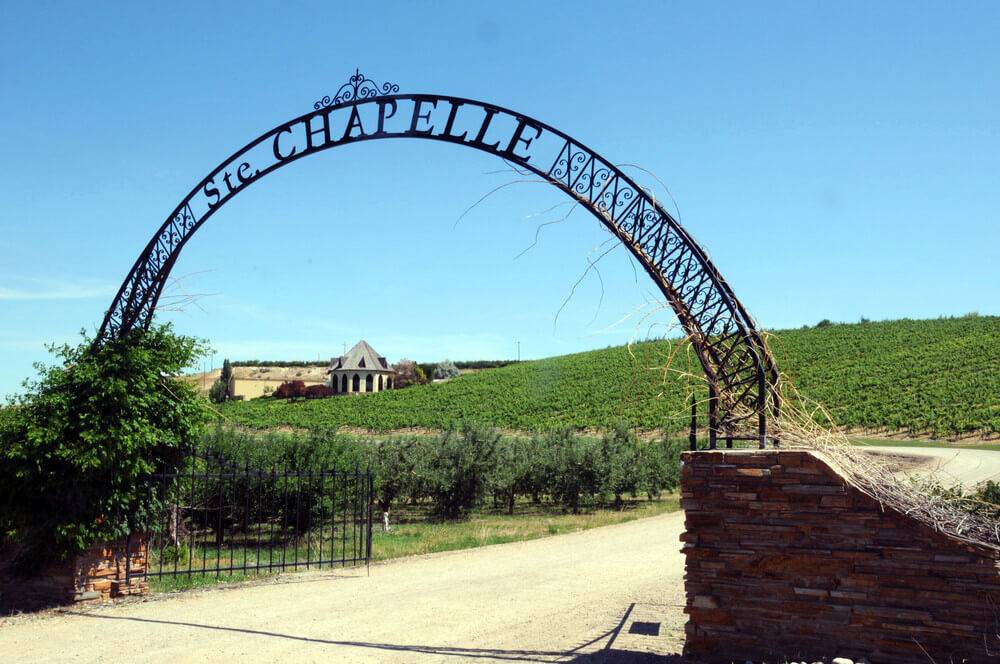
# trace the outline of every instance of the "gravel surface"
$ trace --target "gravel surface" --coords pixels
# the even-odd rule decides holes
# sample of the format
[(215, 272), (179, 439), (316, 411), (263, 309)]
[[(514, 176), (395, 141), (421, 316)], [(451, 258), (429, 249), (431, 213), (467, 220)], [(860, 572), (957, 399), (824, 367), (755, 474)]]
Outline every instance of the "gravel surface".
[(371, 567), (369, 577), (363, 568), (332, 572), (287, 574), (276, 582), (176, 594), (148, 601), (0, 622), (0, 662), (142, 662), (271, 661), (298, 662), (445, 662), (470, 661), (577, 662), (674, 662), (683, 642), (683, 557), (680, 553), (683, 513), (679, 512), (581, 532), (531, 541), (399, 560)]
[(913, 460), (916, 464), (905, 472), (919, 474), (933, 477), (944, 484), (960, 483), (967, 487), (971, 487), (989, 480), (1000, 481), (1000, 452), (988, 450), (936, 448), (893, 447), (872, 447), (866, 452), (880, 454), (889, 454)]

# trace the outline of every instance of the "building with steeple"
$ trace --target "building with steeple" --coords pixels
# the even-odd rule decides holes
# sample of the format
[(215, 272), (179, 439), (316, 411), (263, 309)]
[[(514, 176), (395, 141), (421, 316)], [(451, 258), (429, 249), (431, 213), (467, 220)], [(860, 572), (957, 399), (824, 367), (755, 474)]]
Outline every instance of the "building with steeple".
[(341, 394), (373, 393), (393, 388), (395, 374), (384, 356), (380, 356), (366, 341), (361, 340), (343, 356), (332, 358), (327, 371), (329, 378), (328, 385)]

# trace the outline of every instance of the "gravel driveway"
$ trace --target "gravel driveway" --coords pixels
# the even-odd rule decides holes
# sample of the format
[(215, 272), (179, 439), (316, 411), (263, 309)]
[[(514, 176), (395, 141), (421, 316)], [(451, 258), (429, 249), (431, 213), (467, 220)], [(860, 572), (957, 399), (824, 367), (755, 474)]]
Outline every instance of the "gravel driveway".
[(950, 448), (880, 447), (872, 447), (865, 450), (871, 453), (888, 454), (905, 457), (919, 463), (907, 472), (930, 476), (947, 485), (960, 483), (967, 487), (971, 487), (989, 480), (1000, 481), (1000, 452), (990, 450)]
[(679, 512), (617, 525), (532, 541), (399, 560), (365, 569), (291, 574), (276, 581), (231, 588), (175, 594), (148, 601), (32, 618), (14, 618), (0, 624), (0, 662), (113, 661), (145, 662), (268, 661), (299, 662), (445, 662), (470, 661), (573, 662), (673, 662), (676, 658), (657, 656), (679, 651), (683, 642), (683, 558), (680, 553), (683, 513)]

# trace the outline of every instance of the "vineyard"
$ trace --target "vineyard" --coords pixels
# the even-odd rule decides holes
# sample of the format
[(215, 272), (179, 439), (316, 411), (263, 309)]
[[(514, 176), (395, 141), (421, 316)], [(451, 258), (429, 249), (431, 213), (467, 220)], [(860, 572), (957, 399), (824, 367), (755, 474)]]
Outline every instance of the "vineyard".
[[(682, 430), (687, 424), (691, 391), (704, 398), (697, 360), (682, 341), (657, 341), (514, 364), (438, 383), (371, 395), (306, 401), (264, 399), (226, 404), (222, 410), (224, 418), (250, 428), (267, 429), (282, 426), (311, 429), (345, 426), (381, 431), (408, 428), (442, 429), (463, 423), (477, 423), (514, 430), (549, 430), (563, 427), (604, 429), (619, 424), (642, 429)], [(770, 344), (780, 367), (802, 394), (823, 404), (839, 425), (851, 430), (896, 432), (943, 437), (968, 434), (991, 436), (1000, 433), (1000, 317), (971, 316), (962, 318), (836, 324), (806, 329), (780, 331), (770, 335)]]

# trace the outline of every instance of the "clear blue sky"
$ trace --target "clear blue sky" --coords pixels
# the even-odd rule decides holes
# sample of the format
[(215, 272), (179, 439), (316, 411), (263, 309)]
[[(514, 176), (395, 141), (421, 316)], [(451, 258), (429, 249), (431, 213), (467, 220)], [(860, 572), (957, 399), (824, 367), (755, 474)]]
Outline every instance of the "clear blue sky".
[[(211, 3), (3, 3), (0, 15), (0, 394), (12, 392), (46, 354), (42, 343), (74, 340), (80, 327), (93, 332), (121, 280), (152, 233), (190, 188), (231, 152), (267, 129), (307, 111), (358, 67), (374, 79), (395, 81), (403, 92), (437, 92), (491, 101), (537, 117), (584, 141), (615, 162), (640, 164), (670, 187), (683, 223), (706, 248), (751, 312), (769, 329), (817, 322), (1000, 312), (1000, 129), (1000, 6), (996, 3), (561, 3)], [(554, 315), (606, 235), (582, 210), (541, 232), (539, 245), (519, 259), (539, 223), (560, 217), (562, 197), (555, 189), (526, 183), (507, 187), (454, 226), (463, 209), (511, 177), (493, 157), (456, 147), (419, 141), (380, 141), (333, 149), (283, 168), (235, 198), (194, 237), (172, 274), (183, 279), (171, 292), (201, 294), (197, 306), (161, 314), (182, 332), (210, 339), (221, 358), (324, 359), (364, 337), (392, 361), (404, 356), (422, 360), (512, 357), (519, 339), (524, 358), (539, 357), (614, 344), (651, 333), (635, 313), (654, 292), (619, 250), (583, 280), (555, 326)], [(655, 179), (636, 170), (638, 180), (666, 196)]]

